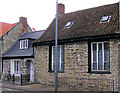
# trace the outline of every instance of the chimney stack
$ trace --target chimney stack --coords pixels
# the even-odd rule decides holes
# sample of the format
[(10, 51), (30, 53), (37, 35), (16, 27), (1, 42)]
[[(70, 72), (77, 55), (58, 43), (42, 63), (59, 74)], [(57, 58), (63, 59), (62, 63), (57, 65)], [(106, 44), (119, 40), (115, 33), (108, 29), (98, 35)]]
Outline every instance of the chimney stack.
[(22, 26), (21, 32), (19, 36), (20, 36), (25, 32), (27, 32), (27, 18), (23, 17), (20, 17), (19, 20), (21, 22)]
[(22, 18), (21, 16), (19, 21), (22, 23), (23, 27), (27, 26), (27, 18), (23, 17)]
[(65, 5), (61, 3), (59, 4), (58, 5), (58, 16), (62, 16), (65, 12)]

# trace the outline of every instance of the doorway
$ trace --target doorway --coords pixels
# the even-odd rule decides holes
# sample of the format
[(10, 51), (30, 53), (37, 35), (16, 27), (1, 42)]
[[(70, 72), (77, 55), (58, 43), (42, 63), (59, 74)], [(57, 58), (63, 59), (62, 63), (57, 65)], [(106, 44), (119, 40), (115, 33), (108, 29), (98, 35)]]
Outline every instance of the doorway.
[(30, 81), (33, 82), (34, 82), (34, 64), (31, 60), (30, 62)]

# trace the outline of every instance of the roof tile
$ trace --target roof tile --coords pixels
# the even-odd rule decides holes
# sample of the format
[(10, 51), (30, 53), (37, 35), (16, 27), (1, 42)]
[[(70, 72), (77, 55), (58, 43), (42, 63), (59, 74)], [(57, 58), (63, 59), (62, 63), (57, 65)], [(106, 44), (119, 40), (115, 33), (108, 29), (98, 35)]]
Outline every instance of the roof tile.
[(13, 24), (1, 22), (0, 23), (1, 26), (0, 27), (1, 32), (0, 33), (0, 37), (10, 30), (11, 28), (15, 26), (18, 22)]
[[(82, 10), (66, 14), (64, 14), (60, 19), (59, 17), (58, 24), (58, 40), (61, 40), (75, 38), (89, 37), (94, 36), (107, 35), (116, 34), (114, 33), (118, 31), (118, 25), (119, 17), (118, 19), (119, 15), (118, 17), (119, 4), (117, 3), (114, 4), (106, 5), (94, 8), (86, 9), (87, 10)], [(34, 42), (38, 43), (36, 42), (42, 42), (51, 41), (55, 40), (55, 21), (56, 23), (55, 18), (52, 23), (51, 23), (47, 29), (47, 30), (39, 39)], [(103, 16), (111, 16), (111, 17), (110, 21), (105, 23), (101, 23), (100, 21)], [(70, 27), (72, 28), (64, 28), (64, 26), (65, 26), (67, 22), (69, 22), (70, 21), (74, 21), (74, 24)]]

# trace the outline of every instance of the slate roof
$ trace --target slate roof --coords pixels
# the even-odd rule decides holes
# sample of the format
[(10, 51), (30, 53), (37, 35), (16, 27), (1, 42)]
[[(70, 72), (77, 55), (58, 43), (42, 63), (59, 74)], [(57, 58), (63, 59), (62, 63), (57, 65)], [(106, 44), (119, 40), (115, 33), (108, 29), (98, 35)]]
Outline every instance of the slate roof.
[[(65, 14), (60, 18), (58, 20), (58, 40), (62, 40), (78, 38), (92, 37), (97, 36), (97, 37), (105, 35), (112, 35), (116, 34), (117, 31), (119, 31), (118, 24), (119, 26), (119, 3), (115, 3), (115, 4), (106, 5), (98, 7), (87, 9)], [(48, 42), (50, 41), (54, 41), (55, 39), (55, 24), (56, 20), (54, 19), (52, 23), (51, 23), (47, 29), (47, 30), (39, 39), (34, 42), (34, 45), (38, 43)], [(103, 16), (111, 16), (110, 21), (105, 23), (102, 23), (100, 22)], [(70, 21), (74, 21), (73, 25), (69, 28), (64, 28), (64, 27), (68, 21), (69, 23)]]
[(45, 33), (44, 29), (43, 31), (39, 31), (27, 33), (25, 33), (18, 39), (38, 39), (43, 33), (44, 31)]
[(21, 57), (19, 58), (24, 57), (33, 57), (34, 56), (33, 53), (33, 49), (32, 45), (28, 46), (30, 47), (26, 49), (20, 49), (20, 39), (35, 39), (35, 40), (39, 38), (45, 31), (35, 31), (37, 32), (32, 32), (24, 33), (16, 42), (6, 53), (1, 56), (4, 58), (12, 58), (10, 57), (14, 58), (18, 57), (17, 58)]

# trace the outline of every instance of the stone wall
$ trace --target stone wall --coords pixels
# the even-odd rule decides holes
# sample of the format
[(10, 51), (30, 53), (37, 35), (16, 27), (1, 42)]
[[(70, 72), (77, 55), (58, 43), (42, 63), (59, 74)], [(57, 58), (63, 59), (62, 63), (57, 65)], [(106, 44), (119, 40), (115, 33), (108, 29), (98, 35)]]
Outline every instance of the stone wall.
[[(11, 29), (1, 37), (0, 38), (0, 59), (3, 59), (1, 57), (4, 52), (5, 54), (6, 50), (7, 52), (8, 50), (17, 40), (20, 36), (21, 32), (23, 28), (22, 21), (21, 21), (17, 24)], [(0, 60), (0, 73), (2, 73), (2, 62), (1, 61), (3, 60)], [(32, 32), (31, 28), (27, 25), (27, 31), (25, 32)], [(24, 19), (24, 18), (23, 17), (23, 19)]]
[[(3, 35), (1, 40), (2, 50), (2, 54), (6, 52), (16, 41), (20, 36), (19, 35), (21, 32), (22, 27), (22, 23), (20, 21), (15, 27), (11, 29), (8, 33), (4, 34), (4, 37)], [(27, 31), (28, 30), (27, 32), (32, 32), (32, 30), (28, 27)]]
[[(23, 83), (28, 83), (30, 79), (30, 62), (29, 62), (25, 59), (4, 59), (3, 62), (3, 73), (1, 78), (3, 82), (13, 83), (13, 74), (12, 76), (10, 72), (11, 68), (11, 61), (20, 61), (20, 74), (19, 75), (17, 74), (18, 75), (14, 74), (15, 78), (14, 76), (15, 82), (14, 80), (15, 84), (21, 84), (21, 73), (22, 75)], [(32, 60), (31, 61), (32, 63)]]
[(49, 63), (49, 46), (41, 46), (39, 47), (40, 46), (36, 47), (35, 52), (35, 56), (34, 69), (34, 73), (35, 71), (34, 76), (36, 84), (37, 83), (46, 84), (53, 85), (54, 83), (54, 73), (49, 73), (48, 71), (49, 67), (48, 69)]
[(21, 65), (20, 70), (20, 74), (25, 75), (30, 75), (30, 63), (25, 60), (26, 59), (4, 59), (3, 62), (3, 79), (5, 75), (6, 77), (6, 75), (10, 74), (10, 71), (11, 61), (17, 60), (15, 61), (19, 60)]
[[(115, 40), (109, 40), (110, 58), (110, 74), (102, 74), (88, 73), (88, 43), (87, 41), (75, 43), (69, 43), (65, 45), (64, 46), (64, 71), (63, 73), (59, 73), (58, 76), (59, 87), (68, 87), (73, 89), (84, 90), (93, 90), (94, 87), (96, 91), (97, 90), (101, 90), (112, 91), (113, 89), (113, 83), (115, 86), (114, 88), (117, 92), (118, 88), (119, 74), (119, 66), (118, 62), (119, 56), (119, 41), (114, 39)], [(45, 45), (41, 46), (36, 46), (35, 49), (35, 80), (37, 83), (54, 85), (54, 73), (52, 73), (48, 72), (49, 58), (49, 46)]]

